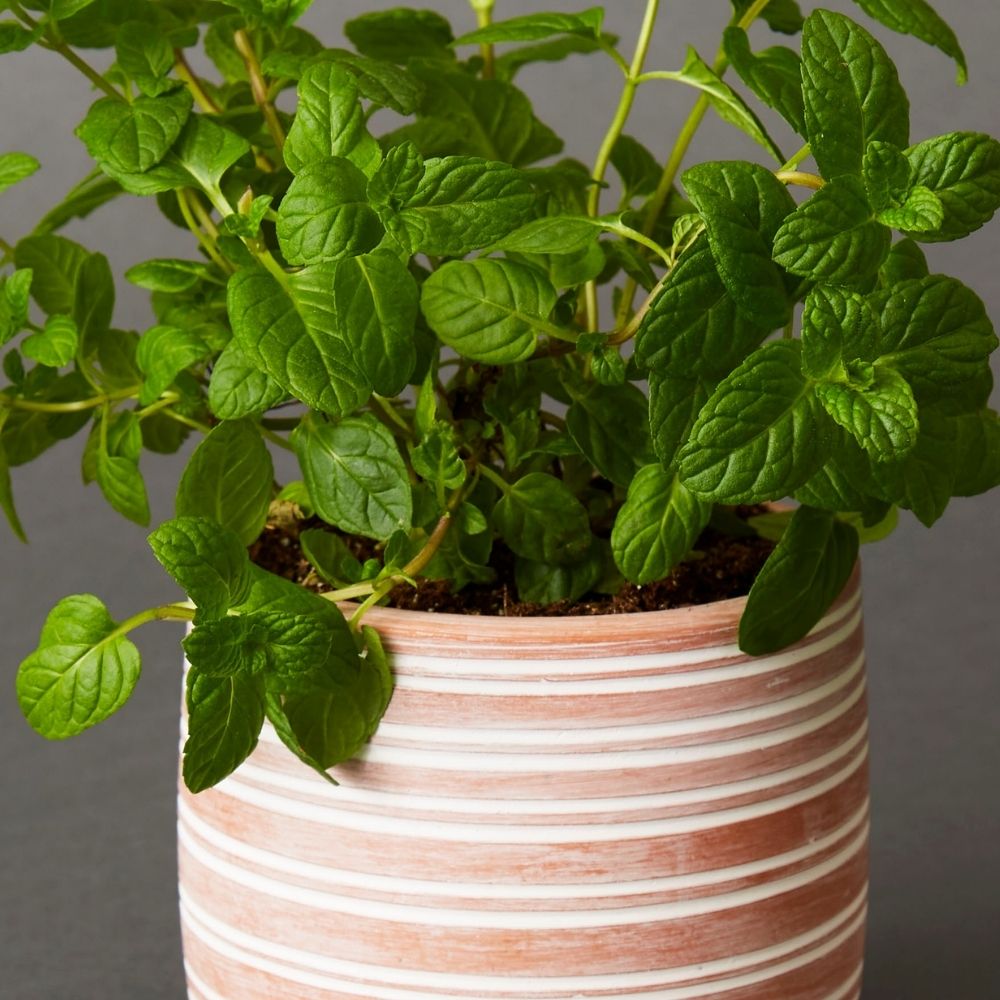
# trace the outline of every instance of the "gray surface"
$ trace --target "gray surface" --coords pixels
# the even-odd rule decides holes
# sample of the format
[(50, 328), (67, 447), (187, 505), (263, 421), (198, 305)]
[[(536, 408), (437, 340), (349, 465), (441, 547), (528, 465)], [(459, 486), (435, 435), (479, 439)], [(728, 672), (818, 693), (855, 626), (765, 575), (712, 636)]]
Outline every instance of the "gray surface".
[[(144, 546), (143, 532), (113, 515), (93, 489), (83, 492), (77, 474), (80, 441), (73, 441), (15, 475), (16, 492), (33, 544), (26, 550), (0, 530), (0, 659), (4, 677), (0, 707), (0, 997), (4, 1000), (179, 1000), (183, 995), (175, 898), (173, 821), (179, 663), (176, 627), (151, 628), (140, 636), (146, 671), (135, 697), (118, 718), (68, 745), (47, 745), (26, 728), (10, 695), (17, 662), (32, 646), (48, 607), (69, 592), (96, 591), (120, 617), (174, 595)], [(1000, 913), (997, 875), (1000, 819), (997, 796), (998, 724), (997, 615), (1000, 506), (995, 498), (956, 501), (931, 535), (910, 519), (891, 540), (864, 553), (871, 679), (874, 817), (871, 920), (865, 1000), (983, 1000), (1000, 994), (994, 956)], [(0, 202), (0, 234), (12, 240), (26, 230), (49, 204), (48, 192), (70, 186), (87, 168), (71, 132), (91, 100), (85, 85), (53, 55), (35, 53), (0, 58), (0, 149), (23, 148), (40, 156), (46, 171)], [(952, 88), (953, 69), (943, 57), (913, 41), (887, 36), (914, 104), (914, 139), (958, 128), (998, 131), (1000, 11), (993, 0), (957, 0), (943, 5), (967, 46), (973, 80), (964, 92)], [(617, 99), (619, 83), (599, 59), (577, 59), (555, 78), (548, 67), (523, 74), (541, 116), (568, 136), (570, 152), (589, 160)], [(133, 199), (72, 228), (69, 234), (111, 253), (116, 269), (146, 257), (189, 253), (183, 235)], [(678, 66), (681, 40), (692, 40), (709, 56), (728, 3), (668, 3), (649, 66)], [(961, 243), (934, 250), (935, 266), (960, 276), (986, 299), (994, 316), (1000, 317), (997, 265), (1000, 225)], [(664, 153), (692, 99), (686, 91), (666, 86), (642, 92), (630, 130)], [(181, 460), (149, 457), (145, 464), (157, 517), (167, 516)], [(306, 23), (332, 41), (340, 17), (394, 4), (319, 0)], [(756, 155), (756, 149), (712, 122), (696, 145), (695, 157)], [(643, 5), (637, 0), (610, 4), (609, 27), (630, 42)], [(141, 327), (148, 317), (142, 297), (125, 287), (118, 322)], [(502, 12), (578, 8), (586, 4), (499, 0)], [(426, 3), (462, 19), (468, 19), (462, 0)]]

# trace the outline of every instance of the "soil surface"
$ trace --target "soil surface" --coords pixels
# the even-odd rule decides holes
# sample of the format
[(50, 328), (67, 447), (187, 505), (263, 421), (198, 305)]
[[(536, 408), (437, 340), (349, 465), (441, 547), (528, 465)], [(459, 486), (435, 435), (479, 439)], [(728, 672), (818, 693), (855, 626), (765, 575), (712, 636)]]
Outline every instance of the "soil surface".
[[(453, 594), (447, 581), (422, 580), (416, 588), (402, 584), (392, 592), (386, 605), (397, 608), (444, 613), (521, 617), (613, 614), (660, 610), (710, 603), (747, 594), (759, 571), (773, 549), (773, 543), (754, 535), (736, 537), (708, 527), (698, 540), (692, 558), (680, 564), (666, 579), (646, 585), (625, 584), (615, 595), (587, 594), (575, 602), (561, 601), (546, 606), (517, 600), (514, 579), (514, 557), (499, 541), (495, 544), (491, 564), (498, 574), (492, 583), (470, 585)], [(250, 551), (251, 557), (261, 567), (318, 593), (333, 589), (318, 578), (297, 542), (299, 532), (308, 528), (329, 528), (317, 518), (299, 522), (293, 516), (280, 516), (271, 522)], [(342, 536), (361, 561), (375, 554), (373, 541)], [(742, 520), (759, 513), (762, 509), (746, 507), (733, 511)]]

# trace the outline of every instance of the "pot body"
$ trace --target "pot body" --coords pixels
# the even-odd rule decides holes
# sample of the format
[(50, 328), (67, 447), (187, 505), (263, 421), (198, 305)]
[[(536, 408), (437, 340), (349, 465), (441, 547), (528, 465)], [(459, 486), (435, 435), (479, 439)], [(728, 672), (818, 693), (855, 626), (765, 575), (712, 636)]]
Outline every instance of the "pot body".
[(374, 1000), (617, 998), (636, 1000), (856, 1000), (860, 993), (866, 907), (868, 817), (867, 724), (858, 572), (818, 628), (796, 646), (766, 658), (746, 658), (734, 645), (742, 600), (683, 610), (611, 617), (505, 620), (375, 609), (371, 617), (393, 653), (398, 686), (385, 720), (361, 759), (336, 769), (337, 789), (299, 765), (267, 728), (253, 757), (222, 785), (194, 797), (181, 788), (179, 804), (180, 893), (189, 993), (191, 1000)]

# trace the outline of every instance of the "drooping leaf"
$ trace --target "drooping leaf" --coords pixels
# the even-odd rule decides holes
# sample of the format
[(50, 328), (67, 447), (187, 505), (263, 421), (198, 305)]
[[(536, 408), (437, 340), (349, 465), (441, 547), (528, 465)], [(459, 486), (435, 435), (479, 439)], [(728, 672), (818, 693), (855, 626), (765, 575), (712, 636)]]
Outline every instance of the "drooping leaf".
[(212, 268), (206, 263), (199, 261), (179, 259), (153, 259), (133, 266), (124, 273), (127, 280), (139, 287), (150, 290), (177, 294), (194, 288), (201, 280), (214, 280)]
[(581, 503), (559, 479), (543, 473), (530, 473), (513, 484), (497, 504), (493, 516), (494, 524), (508, 546), (517, 554), (527, 558), (558, 564), (574, 563), (583, 558), (590, 545), (589, 519), (586, 510)]
[(725, 30), (724, 45), (727, 57), (742, 80), (765, 104), (778, 112), (792, 127), (797, 133), (804, 136), (806, 132), (804, 103), (801, 78), (801, 62), (797, 53), (787, 47), (776, 46), (755, 53), (751, 50), (747, 33), (734, 25)]
[(39, 221), (32, 232), (32, 236), (43, 236), (54, 232), (76, 218), (85, 218), (98, 208), (122, 194), (122, 188), (117, 182), (105, 176), (99, 168), (68, 191), (62, 201), (46, 213)]
[(138, 344), (135, 360), (146, 378), (138, 398), (141, 405), (148, 405), (158, 399), (173, 383), (180, 373), (209, 354), (211, 350), (197, 334), (174, 326), (158, 325), (145, 332)]
[(495, 22), (462, 36), (455, 41), (454, 45), (479, 44), (493, 44), (510, 42), (537, 41), (557, 35), (570, 34), (596, 37), (600, 35), (604, 14), (603, 8), (591, 7), (578, 14), (548, 13), (535, 13)]
[(97, 483), (108, 503), (123, 516), (142, 526), (149, 525), (150, 511), (147, 491), (139, 466), (139, 457), (142, 446), (142, 435), (138, 418), (130, 411), (102, 419), (97, 428), (97, 448), (94, 472)]
[(76, 290), (81, 269), (91, 254), (78, 243), (56, 235), (28, 236), (19, 241), (15, 249), (15, 261), (18, 269), (32, 270), (31, 295), (46, 314), (72, 314), (76, 301)]
[(58, 368), (69, 364), (76, 356), (79, 333), (75, 322), (70, 316), (55, 315), (48, 317), (44, 328), (25, 339), (20, 346), (24, 355), (50, 367)]

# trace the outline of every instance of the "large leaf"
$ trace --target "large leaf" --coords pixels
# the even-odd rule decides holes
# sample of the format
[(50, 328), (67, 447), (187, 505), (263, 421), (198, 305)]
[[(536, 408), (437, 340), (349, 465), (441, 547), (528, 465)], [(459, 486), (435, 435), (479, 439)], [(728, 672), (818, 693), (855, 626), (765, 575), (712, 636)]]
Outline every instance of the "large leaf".
[(763, 655), (777, 651), (803, 638), (819, 621), (846, 585), (857, 559), (858, 535), (854, 528), (839, 521), (831, 513), (801, 506), (796, 512), (782, 538), (762, 569), (751, 590), (740, 625), (739, 640), (741, 650), (753, 655)]
[(511, 261), (491, 258), (482, 258), (472, 261), (452, 261), (433, 273), (424, 283), (421, 296), (421, 307), (428, 324), (443, 342), (465, 357), (488, 364), (508, 364), (525, 360), (535, 351), (537, 335), (549, 329), (548, 317), (556, 303), (556, 291), (545, 276), (529, 266)]
[(755, 53), (751, 50), (747, 33), (734, 26), (726, 29), (724, 40), (726, 55), (743, 82), (768, 106), (779, 112), (798, 134), (805, 135), (805, 115), (801, 76), (801, 62), (797, 53), (787, 47), (776, 46)]
[(612, 549), (617, 566), (628, 580), (640, 585), (663, 579), (691, 550), (708, 521), (712, 506), (693, 495), (681, 482), (675, 473), (666, 471), (660, 464), (653, 464), (640, 469), (632, 482), (625, 502), (617, 514), (611, 538)]
[(807, 20), (803, 31), (802, 72), (806, 127), (812, 153), (824, 177), (832, 179), (844, 174), (860, 175), (864, 155), (870, 140), (881, 140), (905, 148), (909, 135), (909, 103), (898, 79), (896, 69), (883, 48), (868, 32), (843, 15), (818, 9)]
[(211, 431), (194, 451), (183, 473), (176, 499), (176, 513), (178, 517), (199, 517), (211, 520), (234, 533), (247, 545), (256, 540), (264, 526), (273, 490), (273, 470), (271, 458), (257, 428), (249, 420), (223, 422)]
[(77, 595), (61, 600), (50, 613), (43, 627), (38, 647), (20, 666), (17, 676), (17, 698), (24, 715), (33, 728), (48, 739), (63, 739), (80, 733), (110, 716), (128, 700), (139, 677), (141, 661), (137, 648), (121, 632), (101, 601), (92, 595)]
[(449, 22), (435, 11), (399, 8), (364, 14), (347, 22), (344, 26), (344, 32), (360, 53), (370, 57), (396, 63), (407, 63), (413, 56), (450, 60), (454, 59), (449, 49), (454, 38)]
[(812, 383), (801, 374), (800, 345), (795, 341), (780, 341), (762, 346), (719, 385), (700, 413), (686, 445), (680, 452), (680, 474), (685, 486), (701, 498), (727, 504), (754, 503), (779, 499), (791, 493), (821, 467), (828, 444), (830, 421), (818, 403)]
[(72, 314), (76, 303), (76, 291), (80, 272), (90, 255), (84, 247), (64, 237), (53, 235), (27, 237), (19, 241), (15, 249), (15, 261), (18, 268), (32, 271), (31, 294), (42, 310), (48, 314)]
[(326, 521), (346, 532), (385, 541), (397, 530), (409, 530), (412, 518), (412, 499), (405, 465), (392, 434), (372, 417), (365, 415), (345, 419), (336, 424), (308, 423), (301, 426), (292, 437), (311, 500), (317, 513)]

